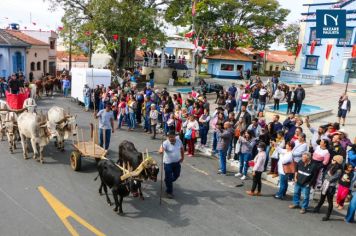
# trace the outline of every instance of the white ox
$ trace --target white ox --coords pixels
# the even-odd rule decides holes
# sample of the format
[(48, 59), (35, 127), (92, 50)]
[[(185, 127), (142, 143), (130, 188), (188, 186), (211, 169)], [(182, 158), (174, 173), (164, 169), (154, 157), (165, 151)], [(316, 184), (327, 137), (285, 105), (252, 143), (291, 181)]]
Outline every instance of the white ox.
[(55, 143), (56, 147), (62, 151), (64, 151), (64, 140), (68, 139), (71, 134), (74, 136), (77, 135), (77, 127), (76, 116), (71, 115), (66, 113), (64, 109), (60, 107), (55, 106), (51, 108), (50, 108), (48, 112), (48, 123), (47, 123), (49, 130), (51, 134), (51, 139), (53, 136), (56, 140)]
[(15, 112), (9, 112), (5, 115), (5, 119), (4, 123), (6, 135), (8, 140), (9, 148), (10, 152), (13, 153), (13, 152), (16, 148), (16, 141), (18, 137), (17, 117), (17, 116)]
[(24, 101), (23, 108), (26, 108), (28, 112), (32, 113), (36, 111), (37, 104), (36, 103), (35, 99), (31, 98), (28, 98)]
[(6, 103), (1, 101), (0, 102), (0, 140), (3, 141), (3, 137), (5, 136), (5, 125), (6, 115), (8, 112), (8, 107)]
[[(25, 113), (20, 114), (18, 118), (18, 127), (22, 145), (24, 158), (28, 160), (28, 144), (27, 139), (30, 139), (33, 151), (33, 159), (36, 159), (42, 163), (44, 162), (43, 157), (43, 150), (45, 146), (49, 143), (49, 135), (47, 127), (46, 120), (42, 121), (43, 117), (35, 113), (23, 112)], [(38, 144), (40, 150), (36, 149)], [(38, 160), (38, 156), (40, 157)]]

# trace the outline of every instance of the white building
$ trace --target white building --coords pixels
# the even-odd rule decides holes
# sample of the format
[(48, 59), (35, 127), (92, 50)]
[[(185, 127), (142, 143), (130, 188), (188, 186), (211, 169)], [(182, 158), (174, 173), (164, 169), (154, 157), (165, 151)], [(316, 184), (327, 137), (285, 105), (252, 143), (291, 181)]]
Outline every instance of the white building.
[[(304, 12), (302, 14), (303, 18), (300, 23), (299, 45), (302, 47), (296, 59), (295, 70), (292, 72), (283, 71), (281, 74), (281, 80), (308, 82), (306, 83), (329, 83), (331, 82), (342, 83), (346, 82), (349, 75), (351, 83), (356, 83), (356, 72), (349, 72), (348, 69), (352, 68), (356, 71), (356, 61), (351, 58), (352, 48), (356, 41), (356, 0), (344, 0), (340, 1), (334, 0), (309, 0), (308, 4), (303, 4), (304, 8)], [(316, 10), (320, 9), (345, 9), (347, 14), (347, 21), (346, 24), (347, 26), (346, 39), (320, 39), (316, 38)], [(314, 40), (316, 46), (312, 46)]]

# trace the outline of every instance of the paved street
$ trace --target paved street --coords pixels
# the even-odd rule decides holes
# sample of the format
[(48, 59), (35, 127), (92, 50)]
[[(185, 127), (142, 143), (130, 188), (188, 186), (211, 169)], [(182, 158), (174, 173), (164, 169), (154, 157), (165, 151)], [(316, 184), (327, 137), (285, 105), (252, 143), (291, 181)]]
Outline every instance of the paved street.
[[(263, 197), (249, 197), (244, 193), (251, 187), (251, 181), (246, 181), (243, 187), (235, 187), (239, 182), (234, 176), (225, 177), (216, 175), (217, 161), (211, 158), (203, 157), (186, 158), (182, 170), (182, 175), (175, 185), (175, 199), (169, 200), (164, 198), (161, 207), (159, 203), (159, 195), (160, 183), (149, 182), (144, 184), (145, 201), (126, 197), (122, 206), (126, 216), (119, 216), (113, 211), (113, 207), (106, 204), (105, 197), (98, 194), (99, 181), (93, 182), (97, 174), (94, 162), (83, 160), (81, 172), (73, 172), (69, 165), (69, 156), (72, 149), (69, 140), (66, 144), (66, 152), (60, 153), (54, 147), (53, 142), (44, 150), (45, 162), (43, 166), (31, 159), (25, 161), (19, 148), (12, 156), (8, 150), (7, 144), (4, 140), (0, 145), (1, 149), (0, 157), (2, 161), (0, 165), (1, 176), (0, 181), (0, 235), (34, 235), (39, 236), (46, 235), (70, 235), (68, 230), (38, 190), (38, 186), (42, 186), (68, 208), (101, 232), (107, 235), (263, 235), (320, 235), (353, 235), (355, 231), (355, 225), (344, 223), (343, 216), (336, 213), (332, 214), (332, 220), (328, 222), (321, 222), (322, 215), (316, 215), (312, 214), (300, 215), (297, 210), (288, 210), (289, 200), (283, 201), (275, 200), (272, 196), (276, 189), (263, 184)], [(109, 154), (109, 158), (117, 158), (118, 144), (124, 140), (133, 141), (139, 150), (157, 151), (161, 140), (152, 141), (149, 136), (138, 131), (127, 133), (126, 128), (121, 131), (116, 131), (112, 140)], [(72, 113), (78, 114), (79, 126), (84, 129), (84, 137), (89, 137), (88, 124), (93, 121), (91, 113), (84, 113), (81, 108), (67, 99), (59, 98), (52, 99), (46, 98), (39, 102), (39, 109), (47, 110), (51, 106), (56, 104), (65, 108), (69, 107)], [(80, 235), (95, 235), (81, 224), (75, 221), (72, 213), (67, 219)], [(153, 154), (155, 158), (159, 160), (158, 154)], [(65, 209), (59, 209), (63, 214)]]

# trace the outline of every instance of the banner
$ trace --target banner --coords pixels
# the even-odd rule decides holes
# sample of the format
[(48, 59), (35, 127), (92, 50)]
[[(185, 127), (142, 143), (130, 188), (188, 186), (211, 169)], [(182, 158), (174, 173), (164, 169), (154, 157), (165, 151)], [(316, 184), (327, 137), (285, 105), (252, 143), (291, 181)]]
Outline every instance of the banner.
[(352, 48), (351, 58), (352, 56), (352, 58), (356, 58), (356, 44), (354, 44)]
[(326, 53), (326, 59), (328, 60), (330, 56), (333, 45), (332, 44), (328, 44), (327, 46)]
[(315, 46), (316, 46), (316, 42), (314, 39), (311, 44), (310, 53), (310, 54), (314, 54)]
[(297, 46), (296, 53), (296, 57), (298, 57), (302, 48), (302, 44), (298, 44)]

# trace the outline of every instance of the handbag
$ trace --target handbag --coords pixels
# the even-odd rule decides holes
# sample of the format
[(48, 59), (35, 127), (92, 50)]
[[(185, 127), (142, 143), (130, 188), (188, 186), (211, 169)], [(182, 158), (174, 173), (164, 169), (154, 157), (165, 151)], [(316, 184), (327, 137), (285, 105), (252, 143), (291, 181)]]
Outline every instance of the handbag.
[(283, 170), (285, 174), (294, 174), (295, 172), (295, 165), (293, 161), (292, 162), (285, 164), (283, 164)]
[(192, 137), (192, 130), (191, 129), (187, 129), (184, 135), (184, 137), (186, 140), (190, 140)]
[(195, 130), (192, 130), (192, 136), (191, 134), (192, 138), (192, 139), (199, 138), (199, 132)]
[(252, 161), (248, 161), (248, 166), (250, 167), (254, 167), (255, 163), (254, 160), (250, 160)]
[(238, 154), (239, 154), (241, 150), (241, 143), (238, 141), (237, 140), (235, 147), (235, 152), (233, 153)]

